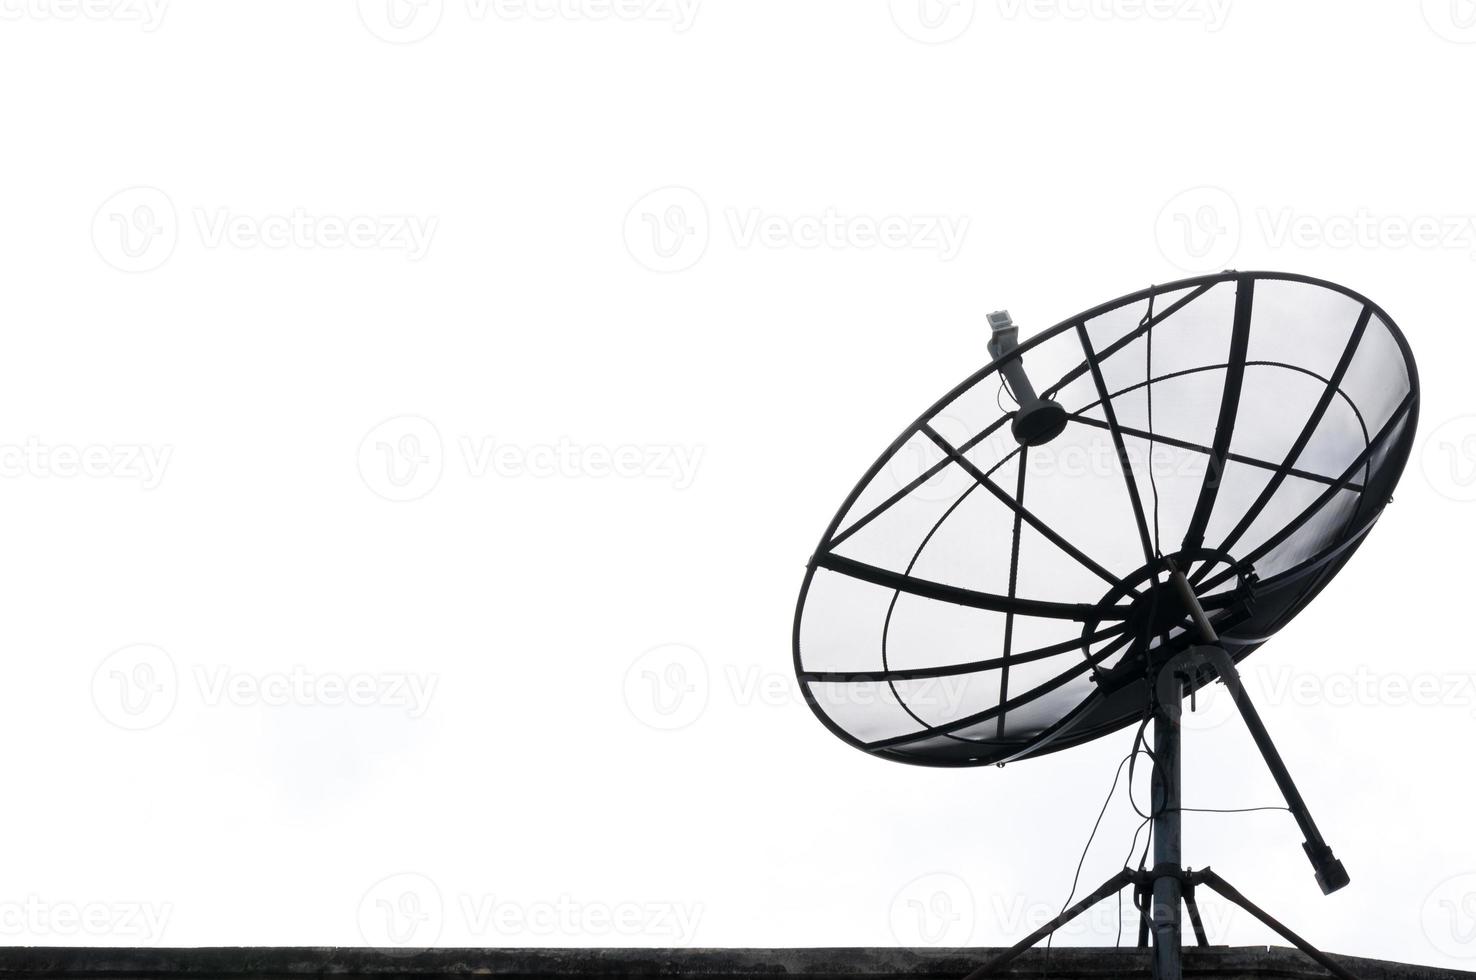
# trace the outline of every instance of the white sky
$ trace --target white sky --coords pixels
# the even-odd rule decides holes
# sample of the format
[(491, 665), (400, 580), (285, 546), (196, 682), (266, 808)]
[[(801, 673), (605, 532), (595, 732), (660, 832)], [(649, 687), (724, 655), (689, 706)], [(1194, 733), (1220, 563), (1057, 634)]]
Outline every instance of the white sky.
[[(1273, 734), (1354, 884), (1323, 899), (1287, 815), (1187, 816), (1186, 861), (1218, 872), (1331, 951), (1455, 966), (1476, 964), (1476, 853), (1470, 833), (1476, 694), (1467, 624), (1476, 478), (1473, 138), (1467, 115), (1476, 33), (1448, 3), (1027, 3), (916, 10), (910, 2), (693, 2), (610, 8), (598, 0), (429, 6), (109, 1), (95, 21), (54, 0), (3, 5), (0, 358), (0, 593), (6, 597), (0, 715), (10, 801), (1, 813), (0, 942), (26, 944), (861, 945), (1006, 942), (1058, 907), (1127, 735), (1003, 770), (932, 771), (874, 761), (834, 740), (797, 699), (790, 670), (790, 621), (804, 561), (845, 492), (900, 428), (986, 358), (983, 313), (1007, 306), (1028, 332), (1147, 283), (1225, 267), (1293, 270), (1340, 280), (1384, 305), (1411, 338), (1425, 385), (1420, 441), (1393, 508), (1337, 582), (1245, 668)], [(1191, 805), (1279, 803), (1246, 734), (1209, 705), (1185, 747)], [(1088, 889), (1121, 865), (1135, 820), (1119, 796), (1081, 876)], [(1267, 932), (1205, 900), (1217, 942), (1261, 943)], [(1100, 916), (1062, 942), (1110, 943), (1116, 926)]]

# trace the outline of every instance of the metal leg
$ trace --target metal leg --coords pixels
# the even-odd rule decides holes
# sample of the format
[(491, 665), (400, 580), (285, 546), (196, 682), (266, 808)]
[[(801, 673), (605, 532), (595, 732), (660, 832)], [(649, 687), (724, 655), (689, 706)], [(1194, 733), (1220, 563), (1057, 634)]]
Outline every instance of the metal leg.
[(1204, 948), (1210, 945), (1205, 932), (1195, 897), (1194, 886), (1191, 882), (1184, 890), (1184, 900), (1198, 946)]
[(1324, 894), (1329, 894), (1349, 884), (1349, 875), (1323, 838), (1254, 705), (1245, 691), (1231, 657), (1219, 644), (1219, 640), (1188, 580), (1173, 562), (1169, 561), (1170, 579), (1196, 624), (1201, 641), (1208, 646), (1200, 648), (1211, 661), (1229, 691), (1246, 726), (1263, 757), (1305, 839), (1303, 847), (1314, 868), (1315, 878)]
[[(1152, 907), (1151, 890), (1157, 881), (1148, 874), (1124, 869), (1089, 895), (1018, 943), (967, 975), (963, 980), (982, 980), (996, 974), (1048, 935), (1056, 931), (1102, 900), (1130, 885), (1134, 887), (1134, 905), (1140, 909), (1139, 947), (1146, 945), (1149, 932), (1148, 920), (1160, 911)], [(1340, 980), (1359, 980), (1332, 959), (1247, 899), (1211, 869), (1204, 869), (1183, 875), (1183, 896), (1198, 945), (1205, 948), (1209, 945), (1195, 896), (1195, 885), (1203, 884), (1253, 916)], [(1160, 970), (1157, 948), (1153, 968)], [(1142, 904), (1147, 899), (1149, 908)]]
[(1305, 838), (1303, 847), (1314, 868), (1316, 881), (1324, 894), (1329, 894), (1349, 884), (1349, 875), (1322, 836), (1258, 713), (1241, 684), (1237, 684), (1233, 690), (1233, 698), (1244, 722), (1272, 774)]
[(1012, 947), (967, 975), (963, 980), (980, 980), (997, 972), (1048, 935), (1059, 929), (1099, 902), (1124, 888), (1137, 882), (1139, 876), (1134, 872), (1124, 868), (1096, 890)]
[(1251, 902), (1211, 870), (1205, 869), (1196, 874), (1196, 878), (1228, 900), (1243, 909), (1296, 947), (1340, 980), (1358, 980), (1354, 976), (1308, 942)]

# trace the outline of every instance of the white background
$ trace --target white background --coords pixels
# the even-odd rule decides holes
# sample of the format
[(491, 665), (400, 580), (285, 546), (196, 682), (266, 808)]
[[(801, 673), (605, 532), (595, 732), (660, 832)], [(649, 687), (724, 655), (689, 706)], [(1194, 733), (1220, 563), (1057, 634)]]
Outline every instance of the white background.
[[(1334, 586), (1246, 667), (1266, 718), (1354, 885), (1323, 899), (1285, 813), (1187, 817), (1186, 860), (1210, 865), (1329, 950), (1476, 967), (1476, 850), (1471, 833), (1476, 696), (1467, 619), (1476, 476), (1472, 83), (1476, 75), (1476, 11), (1469, 2), (978, 2), (463, 0), (212, 3), (190, 0), (0, 0), (0, 282), (0, 591), (3, 607), (0, 941), (25, 944), (746, 945), (1001, 944), (1058, 907), (1128, 734), (1004, 770), (934, 771), (874, 761), (830, 737), (796, 696), (789, 663), (792, 604), (810, 548), (856, 478), (905, 423), (986, 359), (984, 313), (1006, 305), (1029, 333), (1147, 283), (1228, 267), (1295, 271), (1338, 280), (1380, 302), (1408, 333), (1425, 385), (1420, 439), (1393, 508)], [(1209, 704), (1186, 745), (1192, 806), (1278, 803), (1245, 732)], [(1081, 875), (1087, 889), (1122, 865), (1135, 821), (1120, 791)], [(1263, 943), (1268, 932), (1205, 901), (1217, 942)], [(1061, 942), (1110, 944), (1116, 927), (1099, 917)]]

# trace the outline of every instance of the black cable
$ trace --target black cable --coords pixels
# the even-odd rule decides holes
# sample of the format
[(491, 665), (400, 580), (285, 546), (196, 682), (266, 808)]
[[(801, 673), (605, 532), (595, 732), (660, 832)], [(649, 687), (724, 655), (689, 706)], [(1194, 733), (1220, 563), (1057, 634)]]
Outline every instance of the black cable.
[(1152, 349), (1154, 330), (1148, 325), (1153, 321), (1156, 292), (1156, 285), (1150, 287), (1147, 312), (1139, 325), (1140, 329), (1145, 329), (1145, 387), (1147, 407), (1148, 438), (1148, 453), (1147, 466), (1153, 498), (1154, 549), (1156, 556), (1161, 557), (1159, 516), (1160, 502), (1154, 466), (1153, 453), (1155, 448), (1152, 387), (1153, 383), (1152, 358)]
[[(1142, 813), (1133, 794), (1133, 778), (1137, 756), (1141, 754), (1153, 759), (1153, 755), (1143, 736), (1151, 716), (1152, 699), (1145, 707), (1144, 716), (1136, 733), (1129, 754), (1120, 762), (1113, 784), (1114, 792), (1120, 778), (1123, 766), (1128, 765), (1129, 777), (1127, 790), (1130, 804), (1137, 813), (1144, 818), (1134, 835), (1125, 866), (1131, 859), (1131, 855), (1143, 826), (1151, 820), (1151, 816)], [(1062, 909), (1069, 908), (1071, 900), (1074, 896), (1087, 852), (1085, 848), (1076, 871), (1071, 893)], [(1116, 942), (1120, 943), (1122, 915), (1121, 910), (1121, 890), (1117, 893), (1118, 911), (1118, 930)], [(1091, 835), (1094, 836), (1113, 794), (1110, 792)], [(1089, 837), (1087, 849), (1092, 842)], [(1048, 938), (1048, 950), (1051, 943)]]
[[(1235, 808), (1181, 807), (1146, 813), (1139, 807), (1133, 794), (1133, 774), (1136, 758), (1140, 754), (1153, 758), (1153, 753), (1147, 747), (1144, 737), (1154, 701), (1152, 693), (1145, 709), (1144, 717), (1135, 735), (1130, 753), (1119, 765), (1113, 785), (1115, 791), (1124, 764), (1129, 766), (1128, 798), (1134, 810), (1141, 819), (1134, 832), (1124, 862), (1125, 867), (1130, 865), (1139, 840), (1145, 828), (1149, 831), (1138, 861), (1138, 871), (1144, 871), (1153, 836), (1151, 825), (1154, 817), (1169, 812), (1188, 812), (1230, 814), (1271, 811), (1293, 812), (1287, 806), (1263, 806)], [(1122, 934), (1122, 894), (1119, 890), (1117, 897), (1117, 932), (1114, 945), (1120, 946)], [(1072, 897), (1086, 856), (1085, 850), (1077, 869), (1077, 877), (1073, 880)], [(1099, 813), (1098, 826), (1103, 817)], [(1109, 792), (1108, 803), (1113, 795)], [(1141, 916), (1143, 909), (1137, 908)], [(1097, 829), (1094, 825), (1093, 837)]]
[[(1176, 812), (1192, 812), (1230, 814), (1269, 811), (1293, 812), (1287, 806), (1264, 806), (1236, 808), (1179, 807), (1158, 811), (1153, 809), (1150, 801), (1150, 812), (1145, 814), (1137, 804), (1133, 792), (1133, 772), (1136, 756), (1141, 753), (1149, 756), (1150, 760), (1155, 759), (1144, 738), (1147, 724), (1151, 717), (1153, 707), (1156, 703), (1156, 692), (1150, 684), (1144, 716), (1134, 737), (1133, 748), (1128, 757), (1129, 767), (1128, 798), (1135, 812), (1142, 818), (1133, 834), (1124, 865), (1128, 867), (1137, 848), (1137, 841), (1146, 827), (1148, 831), (1137, 865), (1138, 872), (1144, 872), (1153, 837), (1153, 818), (1163, 813)], [(1114, 946), (1120, 945), (1122, 930), (1121, 891), (1118, 895), (1118, 928)], [(1144, 911), (1138, 906), (1139, 915)]]
[[(1133, 774), (1134, 765), (1129, 765), (1128, 799), (1135, 812), (1144, 818), (1136, 830), (1127, 855), (1123, 863), (1125, 868), (1129, 863), (1133, 852), (1136, 848), (1136, 841), (1144, 825), (1151, 820), (1151, 816), (1143, 814), (1133, 795)], [(1144, 718), (1135, 734), (1129, 758), (1134, 761), (1139, 753), (1148, 755), (1152, 760), (1152, 754), (1143, 741), (1143, 735), (1150, 717), (1151, 703), (1145, 709)], [(1120, 945), (1122, 926), (1122, 897), (1120, 889), (1117, 896), (1117, 916), (1118, 928), (1115, 945)]]
[[(1009, 414), (1010, 410), (1003, 404), (1003, 396), (1007, 391), (1006, 382), (1001, 375), (999, 388), (996, 394), (996, 404), (1002, 414)], [(1015, 401), (1017, 406), (1019, 405), (1018, 400), (1014, 398), (1013, 392), (1009, 392), (1011, 399)]]
[[(1151, 817), (1141, 821), (1135, 831), (1124, 861), (1124, 867), (1128, 866), (1132, 859), (1132, 855), (1136, 848), (1138, 838), (1144, 827), (1149, 825)], [(1120, 946), (1122, 926), (1121, 901), (1121, 891), (1118, 895), (1118, 929), (1115, 944)], [(1142, 909), (1137, 905), (1135, 897), (1135, 907), (1142, 916)]]
[(1133, 792), (1133, 778), (1136, 755), (1143, 754), (1149, 758), (1150, 763), (1157, 762), (1154, 754), (1147, 746), (1144, 736), (1148, 722), (1151, 717), (1151, 702), (1145, 709), (1144, 716), (1134, 737), (1132, 752), (1129, 757), (1134, 761), (1129, 767), (1129, 781), (1128, 788), (1129, 800), (1135, 812), (1144, 819), (1151, 819), (1151, 814), (1145, 813), (1137, 804)]
[[(1123, 769), (1129, 762), (1135, 753), (1131, 752), (1119, 763), (1111, 786), (1080, 857), (1075, 872), (1070, 892), (1061, 910), (1063, 914), (1070, 906), (1079, 885), (1080, 875), (1092, 844), (1122, 776)], [(1054, 936), (1054, 931), (1047, 938), (1047, 952), (1051, 948)]]

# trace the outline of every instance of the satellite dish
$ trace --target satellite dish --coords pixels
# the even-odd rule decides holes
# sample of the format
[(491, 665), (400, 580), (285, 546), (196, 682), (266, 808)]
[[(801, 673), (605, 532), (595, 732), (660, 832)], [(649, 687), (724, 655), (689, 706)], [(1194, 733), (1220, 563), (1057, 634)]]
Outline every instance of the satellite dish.
[[(1292, 274), (1226, 272), (1142, 290), (1068, 319), (1021, 343), (1008, 312), (990, 315), (992, 361), (925, 411), (873, 464), (831, 521), (807, 568), (792, 638), (796, 670), (808, 703), (833, 734), (870, 754), (900, 762), (951, 767), (999, 764), (1062, 749), (1155, 719), (1155, 789), (1168, 794), (1154, 816), (1155, 848), (1174, 840), (1159, 864), (1178, 869), (1177, 716), (1181, 699), (1218, 678), (1228, 685), (1301, 824), (1320, 884), (1329, 892), (1348, 880), (1315, 827), (1235, 676), (1235, 666), (1305, 607), (1356, 549), (1381, 513), (1409, 455), (1418, 411), (1417, 371), (1406, 340), (1379, 306), (1343, 286)], [(1189, 872), (1126, 881), (1159, 897), (1160, 886), (1175, 885), (1193, 901)], [(1156, 961), (1162, 975), (1176, 975), (1178, 899), (1166, 895), (1174, 919), (1172, 963)], [(1144, 913), (1166, 958), (1167, 924)]]

